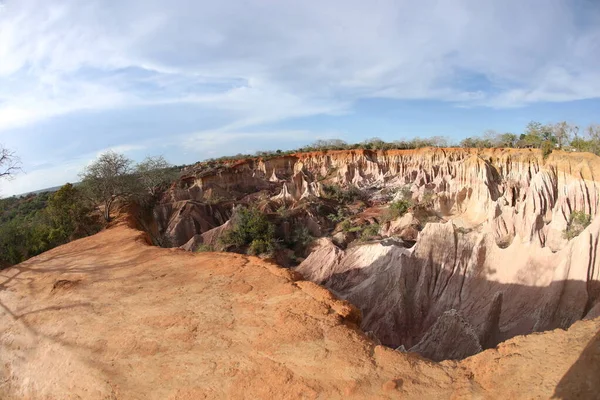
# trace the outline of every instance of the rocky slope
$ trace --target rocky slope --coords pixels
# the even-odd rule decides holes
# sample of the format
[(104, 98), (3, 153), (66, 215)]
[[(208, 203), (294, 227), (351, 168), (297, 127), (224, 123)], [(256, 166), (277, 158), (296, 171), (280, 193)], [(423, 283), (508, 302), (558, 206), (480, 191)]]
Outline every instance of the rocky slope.
[(576, 322), (568, 331), (559, 330), (515, 338), (461, 362), (449, 361), (435, 363), (373, 343), (357, 327), (361, 320), (358, 310), (312, 282), (301, 281), (296, 273), (249, 256), (221, 253), (194, 254), (176, 249), (165, 249), (149, 246), (145, 234), (121, 224), (94, 236), (72, 242), (0, 272), (0, 399), (238, 399), (305, 398), (309, 399), (364, 398), (408, 398), (431, 399), (454, 398), (594, 398), (599, 391), (600, 319)]
[[(271, 212), (282, 206), (300, 210), (303, 204), (322, 204), (325, 184), (361, 188), (368, 195), (370, 206), (381, 204), (382, 193), (408, 192), (412, 202), (429, 204), (428, 214), (410, 213), (397, 220), (385, 223), (377, 212), (362, 217), (370, 224), (380, 222), (380, 241), (348, 244), (347, 234), (328, 224), (325, 217), (306, 206), (296, 222), (309, 227), (313, 236), (319, 237), (307, 258), (295, 269), (308, 279), (323, 285), (360, 308), (363, 314), (362, 328), (386, 345), (420, 352), (432, 359), (463, 358), (516, 335), (568, 327), (579, 319), (590, 319), (600, 315), (600, 262), (598, 255), (600, 181), (596, 171), (600, 171), (600, 160), (591, 154), (554, 151), (546, 160), (538, 150), (492, 149), (418, 149), (374, 152), (362, 150), (306, 153), (266, 160), (242, 160), (232, 165), (211, 170), (193, 168), (157, 210), (158, 228), (176, 244), (191, 250), (208, 239), (213, 243), (235, 204), (255, 204)], [(570, 240), (563, 237), (573, 211), (579, 211), (591, 217), (591, 224), (580, 234)], [(459, 351), (438, 335), (447, 330), (455, 332), (465, 344)]]

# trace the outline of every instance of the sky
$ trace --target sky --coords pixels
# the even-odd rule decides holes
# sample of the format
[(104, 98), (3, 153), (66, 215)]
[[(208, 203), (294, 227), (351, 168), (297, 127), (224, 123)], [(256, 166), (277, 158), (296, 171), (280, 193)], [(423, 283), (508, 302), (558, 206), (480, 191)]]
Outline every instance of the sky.
[(528, 121), (555, 122), (565, 120), (582, 126), (600, 120), (600, 1), (596, 0), (380, 0), (329, 0), (325, 1), (247, 0), (206, 1), (202, 0), (0, 0), (0, 144), (18, 153), (24, 170), (13, 180), (0, 182), (0, 196), (8, 196), (77, 181), (79, 172), (105, 150), (113, 149), (139, 162), (148, 155), (162, 155), (173, 164), (186, 164), (221, 155), (300, 147), (317, 139), (338, 138), (354, 143), (372, 137), (394, 140), (440, 135), (456, 140), (483, 133), (487, 129), (520, 133)]

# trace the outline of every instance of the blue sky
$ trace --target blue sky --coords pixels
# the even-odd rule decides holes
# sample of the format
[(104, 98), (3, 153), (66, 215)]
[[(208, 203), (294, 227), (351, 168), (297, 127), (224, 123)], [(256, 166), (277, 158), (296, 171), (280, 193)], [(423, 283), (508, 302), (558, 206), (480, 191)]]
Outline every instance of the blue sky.
[(135, 160), (160, 153), (174, 164), (189, 163), (205, 158), (264, 149), (291, 149), (320, 138), (340, 138), (352, 142), (375, 136), (387, 140), (444, 134), (453, 141), (488, 130), (520, 132), (528, 121), (554, 122), (564, 120), (581, 125), (600, 121), (600, 2), (593, 0), (533, 0), (525, 1), (425, 0), (339, 1), (227, 0), (219, 2), (188, 0), (0, 0), (0, 143), (20, 154), (24, 172), (12, 181), (0, 183), (0, 193), (5, 196), (74, 181), (83, 167), (108, 148), (123, 152)]

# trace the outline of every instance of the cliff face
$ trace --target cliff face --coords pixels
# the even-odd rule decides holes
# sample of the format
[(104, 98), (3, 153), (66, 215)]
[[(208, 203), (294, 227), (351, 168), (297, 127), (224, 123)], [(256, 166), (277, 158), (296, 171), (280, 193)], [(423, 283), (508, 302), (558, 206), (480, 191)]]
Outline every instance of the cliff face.
[(572, 211), (577, 210), (596, 216), (600, 194), (594, 171), (600, 170), (600, 160), (591, 154), (554, 152), (545, 161), (538, 150), (490, 149), (482, 151), (471, 149), (425, 149), (416, 150), (374, 151), (359, 150), (304, 153), (264, 161), (259, 159), (243, 161), (232, 167), (197, 176), (191, 175), (185, 180), (184, 189), (176, 191), (171, 200), (203, 200), (217, 192), (230, 197), (270, 189), (279, 191), (275, 199), (294, 201), (322, 194), (322, 181), (343, 185), (395, 187), (409, 185), (417, 197), (427, 192), (437, 193), (437, 210), (444, 215), (462, 217), (470, 226), (492, 220), (497, 241), (510, 241), (517, 235), (523, 240), (558, 250), (566, 244), (561, 235)]
[[(371, 332), (386, 345), (416, 350), (431, 347), (421, 341), (434, 336), (431, 331), (443, 314), (455, 309), (457, 316), (449, 325), (456, 326), (464, 320), (477, 335), (480, 347), (487, 348), (516, 335), (570, 326), (575, 320), (600, 316), (600, 262), (597, 256), (600, 221), (597, 217), (600, 194), (598, 177), (593, 174), (600, 169), (600, 159), (590, 154), (554, 151), (546, 160), (538, 150), (493, 149), (480, 151), (473, 149), (421, 149), (401, 151), (338, 151), (306, 153), (266, 160), (247, 160), (213, 172), (191, 173), (171, 199), (181, 205), (205, 201), (213, 196), (230, 196), (231, 203), (258, 201), (247, 196), (261, 192), (270, 203), (293, 204), (322, 198), (324, 184), (359, 187), (372, 194), (382, 190), (409, 189), (414, 202), (430, 198), (437, 222), (423, 223), (412, 249), (387, 240), (342, 249), (325, 237), (319, 240), (311, 253), (296, 270), (312, 281), (322, 284), (359, 307), (364, 316), (361, 328)], [(178, 214), (163, 218), (165, 229), (179, 245), (223, 222), (229, 214), (226, 207), (220, 219), (204, 226), (196, 223), (196, 229), (181, 229), (182, 219)], [(569, 241), (563, 234), (574, 210), (590, 215), (592, 222), (582, 233)], [(442, 358), (450, 350), (439, 349)], [(454, 318), (446, 316), (441, 322)]]

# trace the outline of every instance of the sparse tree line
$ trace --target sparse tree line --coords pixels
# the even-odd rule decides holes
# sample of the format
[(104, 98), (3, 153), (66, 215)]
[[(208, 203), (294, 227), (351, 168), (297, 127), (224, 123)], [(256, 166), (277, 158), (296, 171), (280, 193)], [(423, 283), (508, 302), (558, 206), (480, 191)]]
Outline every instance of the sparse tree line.
[(571, 151), (590, 152), (600, 156), (600, 124), (592, 124), (583, 128), (563, 121), (556, 123), (543, 124), (539, 122), (533, 121), (527, 124), (523, 132), (519, 134), (511, 133), (500, 133), (490, 129), (480, 136), (468, 137), (455, 144), (443, 136), (432, 136), (428, 138), (417, 138), (387, 142), (379, 138), (374, 137), (358, 143), (350, 144), (340, 139), (318, 140), (309, 145), (296, 149), (291, 150), (259, 151), (254, 154), (239, 154), (209, 159), (204, 162), (210, 166), (215, 166), (232, 161), (256, 157), (267, 159), (302, 152), (363, 149), (372, 150), (416, 149), (426, 147), (498, 148), (534, 148), (541, 149), (546, 157), (555, 149), (561, 149)]
[(460, 147), (475, 148), (491, 148), (496, 147), (519, 148), (537, 148), (541, 149), (546, 153), (556, 148), (565, 150), (590, 152), (595, 154), (600, 155), (600, 125), (596, 124), (592, 124), (582, 129), (575, 125), (570, 124), (564, 121), (552, 124), (542, 124), (538, 122), (532, 121), (526, 127), (523, 133), (519, 134), (507, 133), (500, 133), (493, 131), (488, 131), (480, 137), (471, 137), (464, 139), (460, 142)]
[[(149, 157), (137, 164), (123, 155), (107, 151), (80, 173), (81, 183), (74, 185), (68, 183), (52, 194), (48, 192), (4, 199), (0, 199), (0, 266), (13, 265), (67, 242), (96, 233), (112, 218), (116, 204), (124, 204), (134, 202), (143, 207), (152, 207), (157, 198), (177, 176), (178, 170), (165, 161), (163, 157)], [(18, 162), (13, 153), (7, 153), (13, 158), (6, 164), (0, 164), (0, 171), (6, 171), (5, 177), (12, 175), (18, 166)]]
[(111, 151), (102, 154), (80, 174), (82, 192), (102, 215), (105, 222), (110, 222), (115, 205), (120, 201), (134, 201), (142, 205), (151, 203), (178, 177), (178, 169), (169, 164), (162, 156), (154, 157), (148, 157), (143, 161), (137, 164), (122, 154)]

